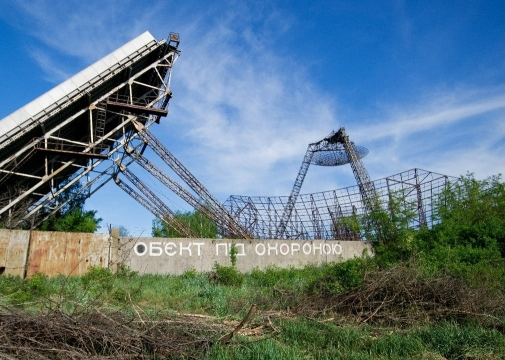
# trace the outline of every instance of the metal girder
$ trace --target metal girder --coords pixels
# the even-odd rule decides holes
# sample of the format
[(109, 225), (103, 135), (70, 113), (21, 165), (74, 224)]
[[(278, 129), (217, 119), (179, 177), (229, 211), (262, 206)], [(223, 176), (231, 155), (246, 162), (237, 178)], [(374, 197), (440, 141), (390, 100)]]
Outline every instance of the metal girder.
[[(103, 169), (97, 173), (95, 177), (87, 179), (80, 189), (73, 194), (64, 202), (59, 202), (58, 199), (59, 195), (65, 191), (75, 183), (79, 181), (84, 177), (88, 177), (90, 173), (95, 171), (101, 165), (105, 165), (106, 161), (100, 160), (100, 164), (94, 164), (94, 167), (90, 166), (85, 168), (62, 187), (55, 191), (42, 197), (37, 203), (33, 204), (29, 211), (14, 225), (18, 225), (23, 221), (30, 219), (38, 213), (43, 208), (50, 209), (50, 211), (46, 212), (46, 216), (41, 217), (37, 217), (34, 223), (34, 227), (38, 225), (50, 216), (56, 213), (83, 192), (88, 191), (87, 197), (89, 197), (111, 180), (115, 173), (114, 171), (116, 166), (116, 162), (111, 162)], [(123, 142), (131, 144), (137, 135), (133, 133)], [(116, 154), (122, 151), (124, 147), (117, 147), (112, 150), (112, 154)], [(144, 144), (143, 142), (139, 142), (136, 146), (137, 149)]]
[(219, 218), (224, 223), (229, 227), (223, 230), (231, 237), (249, 239), (253, 238), (252, 234), (227, 211), (227, 210), (196, 178), (147, 128), (138, 123), (136, 125), (140, 135), (151, 148), (190, 188), (198, 194)]
[(306, 175), (312, 159), (314, 153), (313, 149), (314, 145), (310, 144), (308, 147), (297, 176), (292, 190), (282, 216), (280, 222), (278, 229), (276, 233), (276, 238), (280, 239), (283, 238), (287, 225), (292, 214), (293, 209), (295, 205), (303, 183), (304, 179)]
[(136, 176), (125, 166), (119, 163), (118, 162), (118, 166), (120, 170), (127, 179), (140, 190), (145, 197), (149, 201), (160, 210), (163, 216), (160, 220), (162, 220), (168, 217), (171, 223), (178, 232), (183, 235), (189, 238), (197, 238), (198, 236), (188, 225), (180, 220), (176, 215), (155, 193)]
[[(22, 146), (11, 156), (0, 161), (0, 186), (13, 186), (11, 184), (25, 184), (14, 194), (0, 205), (0, 216), (2, 221), (9, 219), (9, 225), (14, 226), (38, 213), (44, 207), (51, 206), (49, 210), (44, 212), (46, 218), (57, 209), (61, 208), (60, 204), (54, 205), (56, 198), (72, 184), (86, 178), (78, 192), (86, 191), (90, 194), (96, 192), (90, 188), (98, 183), (95, 179), (106, 177), (105, 183), (109, 181), (112, 175), (111, 166), (107, 168), (104, 162), (116, 154), (129, 144), (138, 136), (134, 130), (133, 120), (141, 121), (147, 127), (166, 114), (166, 107), (172, 94), (169, 88), (172, 67), (179, 54), (177, 50), (166, 46), (163, 40), (157, 48), (168, 50), (152, 62), (145, 65), (128, 78), (106, 91), (99, 90), (102, 83), (98, 78), (96, 88), (100, 95), (93, 94), (88, 104), (69, 113), (73, 101), (82, 101), (87, 98), (85, 93), (75, 94), (65, 102), (55, 104), (45, 118), (54, 123), (43, 126), (43, 135)], [(109, 98), (116, 103), (123, 101), (134, 104), (135, 111), (131, 106), (107, 108), (106, 103)], [(27, 211), (14, 220), (11, 214), (19, 206), (27, 206)], [(58, 111), (63, 114), (69, 115), (56, 121), (50, 118), (58, 115)], [(67, 178), (72, 179), (66, 186), (59, 186)], [(125, 71), (116, 71), (114, 76), (122, 76)], [(45, 219), (36, 219), (38, 224)], [(140, 114), (138, 108), (144, 110)], [(87, 119), (83, 123), (83, 115)], [(123, 100), (122, 95), (128, 99)], [(156, 80), (151, 83), (151, 78)]]
[(145, 208), (156, 216), (168, 226), (185, 235), (189, 237), (198, 237), (193, 235), (188, 235), (193, 233), (192, 232), (188, 232), (186, 226), (179, 221), (176, 217), (166, 213), (161, 210), (151, 202), (146, 199), (137, 192), (127, 184), (119, 179), (120, 178), (115, 178), (115, 183), (123, 190)]
[(133, 160), (145, 170), (157, 179), (164, 185), (196, 210), (200, 212), (219, 226), (227, 226), (221, 220), (203, 200), (194, 196), (194, 195), (184, 188), (141, 154), (139, 153), (134, 153), (130, 151), (129, 153)]
[[(375, 211), (379, 210), (381, 207), (378, 194), (377, 193), (374, 184), (371, 180), (368, 173), (356, 152), (353, 145), (345, 131), (343, 126), (335, 135), (337, 141), (342, 143), (347, 153), (350, 160), (350, 164), (360, 191), (364, 206), (365, 213), (368, 217)], [(380, 222), (373, 218), (367, 221), (368, 230), (378, 233), (380, 235), (382, 231)]]

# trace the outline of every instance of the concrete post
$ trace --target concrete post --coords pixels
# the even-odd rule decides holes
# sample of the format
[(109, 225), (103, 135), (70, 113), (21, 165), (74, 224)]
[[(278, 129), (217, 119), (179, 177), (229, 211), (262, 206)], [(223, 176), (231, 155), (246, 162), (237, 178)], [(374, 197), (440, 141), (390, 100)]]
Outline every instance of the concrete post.
[(110, 270), (114, 273), (117, 273), (118, 263), (119, 236), (119, 228), (112, 228), (110, 231), (110, 236), (109, 257), (108, 266)]

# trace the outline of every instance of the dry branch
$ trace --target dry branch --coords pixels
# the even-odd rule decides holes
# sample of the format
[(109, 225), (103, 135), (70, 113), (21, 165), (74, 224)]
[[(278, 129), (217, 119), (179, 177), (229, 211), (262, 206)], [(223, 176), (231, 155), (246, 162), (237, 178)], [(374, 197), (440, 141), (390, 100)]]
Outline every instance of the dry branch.
[(240, 331), (243, 327), (254, 315), (257, 307), (256, 304), (253, 304), (250, 309), (247, 315), (246, 316), (236, 328), (231, 332), (220, 339), (221, 344), (225, 344), (229, 342), (233, 337), (235, 335)]

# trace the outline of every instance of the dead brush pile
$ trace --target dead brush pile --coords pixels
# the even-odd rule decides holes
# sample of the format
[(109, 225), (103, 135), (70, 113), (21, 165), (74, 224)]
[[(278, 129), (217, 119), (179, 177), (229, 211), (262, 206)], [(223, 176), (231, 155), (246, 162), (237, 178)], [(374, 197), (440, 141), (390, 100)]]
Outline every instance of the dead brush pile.
[(140, 314), (130, 315), (124, 312), (106, 313), (98, 308), (72, 316), (59, 311), (39, 312), (32, 314), (12, 310), (7, 312), (5, 308), (0, 314), (0, 359), (132, 359), (177, 358), (191, 359), (198, 358), (210, 344), (209, 339), (218, 331), (213, 324), (193, 318), (177, 317), (171, 318), (155, 316), (156, 320), (151, 319), (144, 315), (140, 318)]
[(407, 326), (417, 324), (424, 324), (444, 320), (459, 321), (471, 320), (483, 325), (499, 328), (503, 327), (502, 319), (505, 314), (505, 295), (502, 291), (490, 290), (484, 286), (479, 288), (471, 287), (461, 280), (450, 275), (432, 276), (426, 276), (422, 274), (417, 266), (410, 264), (400, 264), (388, 269), (376, 269), (366, 272), (362, 284), (356, 288), (337, 294), (312, 296), (299, 311), (303, 314), (313, 316), (332, 314), (347, 322), (372, 324), (388, 326)]

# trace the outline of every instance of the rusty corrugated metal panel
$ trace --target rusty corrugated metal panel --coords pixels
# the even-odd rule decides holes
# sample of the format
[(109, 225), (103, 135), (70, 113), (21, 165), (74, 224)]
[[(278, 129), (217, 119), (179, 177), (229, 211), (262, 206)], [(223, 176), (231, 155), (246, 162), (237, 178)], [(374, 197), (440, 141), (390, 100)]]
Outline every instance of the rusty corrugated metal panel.
[(0, 267), (4, 272), (6, 268), (7, 257), (7, 253), (9, 245), (10, 239), (7, 232), (3, 230), (1, 231), (0, 232)]
[(28, 231), (0, 229), (0, 267), (5, 267), (4, 274), (7, 275), (15, 275), (23, 277), (25, 268), (30, 232)]

